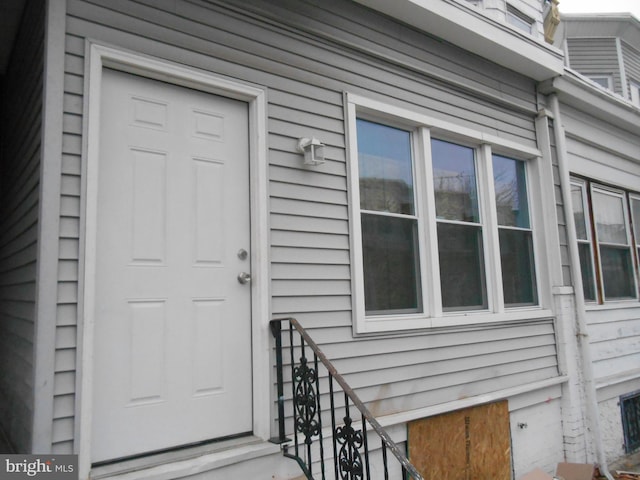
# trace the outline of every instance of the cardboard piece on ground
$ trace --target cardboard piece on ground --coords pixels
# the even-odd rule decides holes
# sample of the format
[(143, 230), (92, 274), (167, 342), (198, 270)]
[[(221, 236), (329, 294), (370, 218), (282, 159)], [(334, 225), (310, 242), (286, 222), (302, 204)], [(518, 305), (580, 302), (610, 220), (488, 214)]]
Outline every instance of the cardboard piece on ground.
[(553, 477), (549, 475), (545, 472), (540, 469), (541, 468), (537, 468), (522, 477), (521, 476), (519, 480), (553, 480)]
[(564, 463), (564, 462), (557, 465), (556, 475), (564, 480), (592, 480), (595, 476), (595, 464), (569, 463)]

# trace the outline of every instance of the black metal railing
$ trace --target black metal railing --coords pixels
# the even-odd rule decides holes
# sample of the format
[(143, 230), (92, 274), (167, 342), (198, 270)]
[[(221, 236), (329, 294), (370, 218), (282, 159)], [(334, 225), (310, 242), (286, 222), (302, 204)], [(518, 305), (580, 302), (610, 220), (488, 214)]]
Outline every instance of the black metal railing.
[[(271, 441), (282, 444), (284, 455), (297, 461), (308, 479), (368, 480), (382, 478), (398, 478), (401, 471), (402, 479), (422, 480), (422, 477), (403, 452), (393, 441), (295, 318), (271, 320), (271, 331), (275, 338), (278, 409), (278, 436)], [(292, 439), (287, 438), (286, 431), (284, 380), (284, 369), (285, 355), (283, 350), (289, 350), (289, 364), (291, 371), (291, 397)], [(328, 398), (329, 404), (324, 412), (326, 417), (330, 417), (331, 433), (327, 440), (323, 431), (321, 397)], [(370, 431), (374, 432), (381, 442), (381, 454), (374, 459), (368, 437)], [(325, 443), (331, 442), (332, 466), (326, 466)], [(388, 451), (399, 462), (390, 466), (388, 460)], [(327, 371), (326, 379), (318, 373), (320, 365)], [(358, 411), (355, 418), (350, 414), (353, 409)], [(283, 323), (288, 323), (288, 329), (283, 329)], [(283, 336), (287, 346), (283, 349)], [(321, 382), (325, 388), (322, 394)]]

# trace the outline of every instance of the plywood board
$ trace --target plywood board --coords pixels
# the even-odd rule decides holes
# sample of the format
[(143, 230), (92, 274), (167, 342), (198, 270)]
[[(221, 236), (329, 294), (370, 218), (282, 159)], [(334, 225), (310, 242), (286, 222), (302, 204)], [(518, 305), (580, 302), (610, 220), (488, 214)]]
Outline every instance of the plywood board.
[(511, 480), (511, 451), (509, 414), (507, 400), (495, 403), (473, 407), (411, 422), (408, 428), (408, 438), (409, 458), (426, 480), (473, 480), (478, 479)]

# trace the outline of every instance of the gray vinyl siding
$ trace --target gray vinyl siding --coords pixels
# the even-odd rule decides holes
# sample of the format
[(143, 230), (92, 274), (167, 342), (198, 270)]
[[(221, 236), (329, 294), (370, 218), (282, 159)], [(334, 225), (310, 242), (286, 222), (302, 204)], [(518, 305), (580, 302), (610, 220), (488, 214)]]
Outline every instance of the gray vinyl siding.
[[(349, 337), (349, 325), (342, 328), (310, 328), (310, 336), (321, 344), (322, 350), (374, 415), (381, 416), (435, 405), (550, 378), (557, 375), (556, 339), (552, 319), (506, 325), (502, 324), (458, 331), (443, 331), (397, 338), (375, 338), (353, 341)], [(320, 368), (321, 404), (329, 405), (328, 382), (325, 370)], [(314, 314), (296, 316), (303, 325), (311, 325), (319, 316)], [(339, 419), (344, 406), (339, 387), (334, 384)], [(284, 375), (286, 381), (290, 380), (290, 353), (286, 350)], [(287, 416), (292, 415), (291, 394), (285, 389)], [(327, 426), (331, 420), (327, 418), (322, 420)], [(299, 349), (293, 357), (298, 360)]]
[(560, 172), (558, 162), (558, 155), (557, 146), (555, 140), (555, 121), (550, 119), (548, 123), (552, 161), (554, 196), (558, 226), (558, 240), (560, 248), (563, 286), (573, 286), (571, 274), (571, 265), (568, 241), (567, 221), (564, 209), (564, 202), (560, 178)]
[(626, 76), (628, 82), (633, 82), (636, 84), (640, 84), (640, 51), (623, 41), (621, 42), (622, 48), (622, 53), (625, 69)]
[(62, 128), (63, 135), (62, 146), (59, 254), (56, 342), (54, 389), (52, 451), (59, 454), (73, 453), (76, 385), (77, 339), (80, 233), (81, 171), (84, 57), (84, 40), (67, 36), (66, 46), (64, 94), (63, 104), (64, 110)]
[(635, 376), (637, 385), (640, 385), (640, 307), (635, 308), (617, 309), (588, 312), (587, 317), (595, 380), (601, 384), (606, 385), (610, 382), (625, 376)]
[[(44, 2), (35, 1), (27, 3), (11, 61), (5, 76), (0, 78), (2, 93), (2, 112), (0, 166), (0, 426), (17, 452), (29, 452), (31, 447), (31, 431), (34, 401), (34, 327), (36, 295), (36, 280), (40, 161), (41, 151), (44, 32)], [(10, 102), (18, 97), (20, 102)]]
[[(584, 176), (595, 182), (637, 192), (640, 181), (640, 166), (637, 161), (640, 144), (640, 138), (634, 135), (598, 121), (591, 116), (563, 104), (563, 122), (566, 129), (567, 141), (567, 151), (571, 173)], [(620, 302), (612, 301), (600, 306), (587, 305), (586, 316), (594, 375), (598, 388), (604, 388), (621, 380), (633, 378), (638, 385), (640, 358), (640, 308), (637, 301)]]
[(567, 42), (569, 61), (571, 68), (587, 76), (594, 75), (610, 75), (612, 78), (612, 87), (614, 92), (622, 95), (622, 86), (616, 40), (615, 38), (568, 38)]
[[(527, 147), (536, 147), (534, 120), (536, 112), (535, 82), (404, 26), (352, 2), (335, 0), (233, 1), (226, 2), (155, 0), (68, 0), (62, 203), (60, 290), (58, 318), (60, 366), (56, 379), (56, 418), (54, 428), (57, 452), (71, 452), (72, 403), (75, 381), (72, 353), (76, 346), (79, 245), (79, 207), (81, 199), (82, 93), (86, 38), (263, 86), (268, 89), (269, 205), (272, 317), (295, 316), (345, 373), (366, 402), (376, 402), (376, 414), (407, 410), (558, 376), (552, 320), (543, 320), (400, 336), (354, 339), (352, 327), (351, 269), (344, 105), (344, 92), (360, 94), (516, 142)], [(298, 137), (316, 136), (326, 144), (326, 163), (313, 170), (303, 168), (296, 148)]]

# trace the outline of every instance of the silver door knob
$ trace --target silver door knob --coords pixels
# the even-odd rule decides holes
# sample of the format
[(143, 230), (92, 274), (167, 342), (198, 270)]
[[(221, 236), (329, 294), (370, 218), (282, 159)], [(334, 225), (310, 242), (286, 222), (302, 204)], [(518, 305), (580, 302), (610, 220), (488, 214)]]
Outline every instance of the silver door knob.
[(246, 284), (250, 282), (251, 280), (251, 276), (250, 274), (245, 272), (241, 272), (238, 276), (237, 278), (239, 283), (242, 284)]

